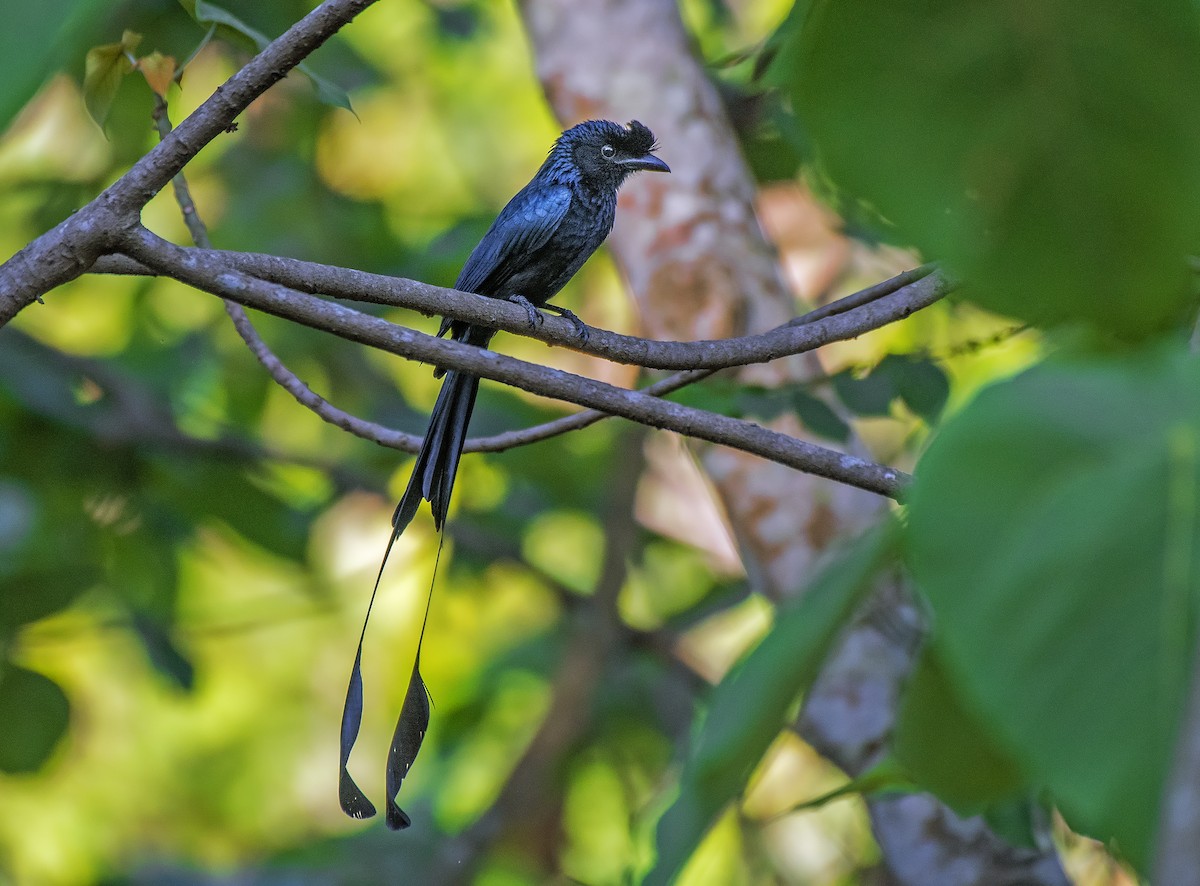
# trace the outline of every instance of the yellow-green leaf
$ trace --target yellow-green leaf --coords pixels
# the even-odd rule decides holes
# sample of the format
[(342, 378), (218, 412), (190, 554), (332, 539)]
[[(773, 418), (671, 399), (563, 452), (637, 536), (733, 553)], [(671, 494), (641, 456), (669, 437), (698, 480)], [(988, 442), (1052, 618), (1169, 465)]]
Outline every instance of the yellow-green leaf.
[(164, 56), (160, 51), (155, 51), (139, 60), (137, 65), (152, 90), (157, 94), (165, 99), (176, 72), (176, 60), (171, 56)]
[(120, 42), (95, 47), (88, 52), (85, 61), (84, 96), (88, 112), (97, 123), (103, 128), (123, 78), (134, 68), (130, 55), (141, 40), (141, 35), (126, 30)]

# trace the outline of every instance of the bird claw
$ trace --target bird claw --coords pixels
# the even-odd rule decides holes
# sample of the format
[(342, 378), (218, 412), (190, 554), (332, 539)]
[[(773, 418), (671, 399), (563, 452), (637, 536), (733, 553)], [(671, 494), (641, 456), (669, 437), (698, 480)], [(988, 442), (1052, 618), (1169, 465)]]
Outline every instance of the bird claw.
[(540, 326), (544, 323), (544, 315), (526, 298), (518, 294), (508, 296), (507, 301), (524, 307), (527, 313), (528, 321), (530, 328), (536, 328)]
[(507, 297), (507, 301), (524, 307), (527, 313), (530, 328), (536, 328), (544, 324), (544, 316), (543, 311), (548, 311), (561, 316), (572, 324), (576, 336), (581, 342), (586, 344), (590, 337), (590, 329), (575, 313), (568, 309), (549, 304), (544, 304), (540, 310), (524, 296), (518, 294), (514, 294)]
[(590, 337), (590, 329), (574, 312), (568, 309), (548, 304), (543, 306), (545, 310), (548, 310), (558, 314), (571, 323), (576, 336), (582, 343), (586, 344)]

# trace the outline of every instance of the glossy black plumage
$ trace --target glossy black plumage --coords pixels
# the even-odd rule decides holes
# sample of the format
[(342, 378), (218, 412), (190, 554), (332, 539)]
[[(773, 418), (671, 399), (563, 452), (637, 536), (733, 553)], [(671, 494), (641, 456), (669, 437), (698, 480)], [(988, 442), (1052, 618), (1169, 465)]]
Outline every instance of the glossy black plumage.
[[(534, 178), (508, 202), (466, 261), (454, 288), (487, 296), (518, 301), (530, 312), (531, 323), (541, 319), (534, 309), (538, 306), (569, 317), (583, 336), (587, 329), (569, 312), (548, 304), (606, 238), (614, 224), (618, 188), (629, 175), (637, 170), (669, 171), (667, 165), (652, 153), (656, 145), (649, 129), (635, 120), (625, 126), (607, 121), (586, 121), (562, 133)], [(435, 526), (439, 531), (445, 524), (457, 469), (478, 389), (478, 377), (452, 370), (447, 371), (409, 482), (393, 516), (393, 531), (384, 556), (384, 566), (394, 543), (414, 517), (422, 500), (429, 500)], [(429, 721), (429, 703), (419, 671), (420, 644), (390, 753), (387, 767), (388, 825), (395, 830), (409, 826), (409, 819), (395, 803), (395, 794), (417, 754)], [(346, 766), (361, 724), (363, 698), (361, 659), (365, 620), (342, 717), (340, 795), (343, 811), (355, 818), (374, 816), (375, 808), (350, 777)], [(495, 330), (444, 319), (439, 333), (478, 347), (487, 346)]]

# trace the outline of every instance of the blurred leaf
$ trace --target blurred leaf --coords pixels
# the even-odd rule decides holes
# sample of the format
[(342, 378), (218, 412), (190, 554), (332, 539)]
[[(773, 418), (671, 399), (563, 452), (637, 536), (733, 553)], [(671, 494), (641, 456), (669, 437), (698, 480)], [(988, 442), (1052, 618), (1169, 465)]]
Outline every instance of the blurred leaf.
[(132, 626), (150, 662), (156, 671), (168, 678), (179, 688), (190, 693), (195, 687), (195, 668), (189, 658), (183, 654), (173, 640), (167, 627), (157, 619), (141, 613), (135, 613), (132, 618)]
[(1050, 811), (1032, 797), (1015, 797), (992, 804), (983, 812), (983, 817), (992, 831), (1012, 846), (1034, 850), (1045, 851), (1050, 828)]
[[(99, 571), (95, 564), (94, 532), (80, 509), (66, 512), (58, 506), (59, 500), (45, 494), (43, 489), (7, 472), (16, 467), (0, 453), (0, 640), (15, 633), (18, 628), (64, 608), (98, 581)], [(26, 429), (10, 425), (8, 430), (19, 433)]]
[(716, 379), (683, 388), (669, 395), (669, 399), (684, 405), (725, 415), (741, 415), (745, 405), (745, 387), (726, 379)]
[(988, 389), (944, 426), (918, 466), (909, 505), (911, 566), (934, 611), (938, 654), (956, 691), (1035, 783), (1046, 785), (1072, 827), (1115, 844), (1141, 871), (1148, 867), (1164, 774), (1178, 726), (1200, 591), (1200, 468), (1200, 363), (1177, 346), (1119, 359), (1090, 358), (1043, 366)]
[(894, 792), (910, 793), (922, 790), (919, 785), (914, 784), (903, 767), (891, 757), (887, 757), (858, 777), (824, 794), (790, 808), (789, 812), (818, 809), (833, 801), (849, 796), (863, 796)]
[(66, 731), (69, 719), (69, 704), (60, 687), (45, 676), (10, 663), (1, 663), (0, 668), (0, 771), (11, 773), (29, 773), (38, 770), (47, 760)]
[(768, 86), (785, 86), (791, 83), (796, 59), (795, 51), (790, 51), (792, 43), (799, 39), (806, 19), (812, 6), (812, 0), (795, 0), (787, 16), (775, 31), (768, 37), (756, 62), (754, 72), (755, 79), (760, 79)]
[(898, 394), (912, 412), (930, 424), (936, 422), (945, 406), (950, 394), (950, 383), (945, 371), (931, 359), (898, 355), (887, 355), (880, 365), (880, 369), (890, 375)]
[(890, 519), (849, 546), (820, 573), (804, 592), (791, 598), (778, 610), (775, 626), (714, 690), (708, 712), (694, 737), (681, 779), (680, 795), (659, 821), (656, 838), (657, 861), (645, 880), (646, 884), (670, 884), (724, 808), (742, 791), (753, 770), (785, 724), (788, 712), (815, 678), (828, 647), (869, 586), (871, 578), (892, 554), (896, 543), (896, 524)]
[[(244, 42), (235, 38), (242, 37), (260, 51), (270, 43), (271, 39), (222, 7), (206, 0), (181, 0), (183, 6), (201, 25), (217, 25), (219, 35), (228, 40), (233, 35), (235, 43)], [(354, 113), (348, 94), (334, 83), (318, 75), (304, 62), (296, 67), (309, 78), (320, 101), (329, 106), (341, 108)]]
[(964, 818), (979, 814), (998, 802), (1010, 799), (1026, 790), (1025, 780), (1012, 757), (996, 747), (994, 739), (962, 705), (952, 685), (945, 675), (933, 649), (926, 646), (905, 688), (894, 733), (893, 753), (908, 775), (924, 789), (934, 793)]
[(800, 420), (807, 429), (816, 434), (839, 443), (846, 443), (850, 434), (850, 426), (823, 400), (798, 388), (791, 392), (791, 402)]
[(85, 48), (88, 41), (94, 38), (100, 18), (111, 11), (109, 0), (42, 0), (36, 3), (8, 3), (4, 12), (4, 27), (0, 31), (0, 80), (5, 86), (0, 92), (0, 134), (6, 129), (13, 118), (41, 86), (49, 74)]
[(68, 561), (63, 561), (58, 569), (37, 564), (25, 565), (10, 572), (4, 570), (4, 589), (0, 596), (0, 637), (13, 634), (19, 628), (63, 609), (96, 584), (99, 578), (99, 571), (88, 558), (87, 552), (76, 549)]
[(840, 372), (831, 377), (834, 390), (844, 405), (855, 414), (861, 416), (889, 416), (891, 404), (897, 393), (894, 381), (888, 372), (880, 372), (876, 369), (858, 379), (848, 370)]
[(986, 308), (1044, 324), (1083, 320), (1109, 333), (1133, 339), (1177, 323), (1193, 301), (1185, 260), (1200, 240), (1200, 142), (1200, 16), (1192, 0), (1101, 0), (1082, 9), (1072, 0), (974, 2), (970, 0), (820, 0), (797, 34), (790, 18), (779, 69), (828, 173), (842, 189), (871, 203), (926, 255), (943, 259), (967, 284), (963, 294)]
[(142, 35), (126, 30), (120, 42), (96, 47), (87, 52), (83, 87), (85, 102), (89, 113), (98, 125), (103, 129), (123, 78), (134, 69), (130, 56), (142, 39)]
[[(796, 386), (773, 388), (739, 384), (724, 378), (688, 387), (671, 395), (672, 399), (689, 406), (733, 417), (751, 416), (761, 421), (769, 422), (784, 414), (795, 413), (806, 427), (812, 432), (836, 441), (846, 441), (850, 431), (849, 426), (824, 401)], [(873, 404), (872, 393), (879, 384), (871, 382), (862, 383), (848, 377), (843, 383), (851, 390), (850, 396), (857, 403)], [(838, 384), (836, 376), (833, 383)]]
[(170, 56), (164, 56), (159, 50), (154, 52), (138, 60), (138, 68), (142, 73), (152, 90), (162, 98), (166, 98), (170, 86), (176, 74), (176, 60)]
[(162, 459), (159, 465), (161, 473), (153, 480), (158, 493), (190, 522), (198, 524), (214, 517), (227, 525), (244, 538), (280, 556), (296, 561), (304, 557), (307, 521), (303, 514), (255, 485), (246, 467), (209, 461)]
[(439, 2), (429, 3), (430, 9), (436, 19), (438, 31), (445, 36), (458, 40), (465, 40), (475, 35), (480, 26), (480, 15), (478, 9), (465, 5), (449, 5)]
[(752, 416), (762, 421), (768, 422), (791, 410), (791, 402), (787, 392), (777, 388), (768, 388), (756, 386), (742, 386), (733, 407), (735, 416)]

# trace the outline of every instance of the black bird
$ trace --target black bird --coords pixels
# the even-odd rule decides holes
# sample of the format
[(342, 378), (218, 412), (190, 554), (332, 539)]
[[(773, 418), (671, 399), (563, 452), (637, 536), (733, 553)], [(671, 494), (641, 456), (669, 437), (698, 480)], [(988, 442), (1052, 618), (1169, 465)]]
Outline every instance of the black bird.
[[(533, 179), (507, 204), (470, 255), (455, 285), (455, 289), (519, 303), (527, 310), (531, 327), (542, 322), (539, 307), (570, 319), (581, 339), (587, 339), (587, 327), (571, 311), (548, 304), (606, 238), (614, 224), (618, 188), (631, 173), (641, 170), (670, 172), (668, 165), (652, 153), (656, 147), (652, 131), (636, 120), (624, 126), (608, 121), (585, 121), (563, 132)], [(447, 518), (451, 494), (480, 379), (461, 371), (437, 369), (434, 375), (445, 376), (410, 480), (393, 516), (393, 529), (380, 570), (380, 576), (395, 541), (413, 519), (422, 500), (430, 501), (434, 525), (440, 532)], [(388, 827), (398, 830), (409, 826), (411, 820), (394, 802), (401, 783), (417, 754), (429, 721), (429, 700), (419, 672), (420, 640), (414, 667), (389, 754), (386, 782)], [(342, 718), (339, 794), (343, 811), (355, 818), (372, 817), (376, 809), (349, 776), (347, 763), (361, 724), (363, 696), (361, 657), (366, 625), (364, 621)], [(444, 318), (438, 334), (485, 348), (496, 330)]]

